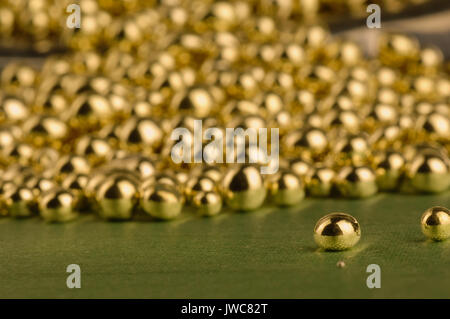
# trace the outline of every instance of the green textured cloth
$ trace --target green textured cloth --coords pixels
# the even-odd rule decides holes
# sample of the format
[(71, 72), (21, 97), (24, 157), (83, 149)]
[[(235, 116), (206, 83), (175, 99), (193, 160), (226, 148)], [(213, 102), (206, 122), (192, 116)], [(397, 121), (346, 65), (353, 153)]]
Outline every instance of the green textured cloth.
[[(69, 224), (47, 224), (37, 218), (25, 220), (0, 219), (0, 298), (92, 298), (349, 298), (450, 298), (450, 240), (438, 243), (426, 241), (420, 230), (420, 217), (424, 210), (435, 205), (450, 206), (450, 193), (434, 196), (415, 196), (382, 194), (367, 200), (306, 200), (298, 207), (286, 209), (268, 208), (249, 213), (226, 213), (213, 218), (202, 218), (185, 214), (178, 220), (170, 222), (104, 222), (92, 216), (85, 216)], [(312, 234), (315, 223), (321, 216), (334, 211), (342, 211), (352, 214), (360, 221), (362, 232), (361, 241), (351, 250), (344, 252), (322, 252), (317, 249)], [(81, 289), (68, 289), (66, 285), (66, 267), (70, 264), (79, 264), (81, 268)], [(381, 289), (369, 289), (366, 285), (366, 266), (377, 263), (381, 268)], [(341, 259), (347, 266), (340, 269), (335, 265)]]

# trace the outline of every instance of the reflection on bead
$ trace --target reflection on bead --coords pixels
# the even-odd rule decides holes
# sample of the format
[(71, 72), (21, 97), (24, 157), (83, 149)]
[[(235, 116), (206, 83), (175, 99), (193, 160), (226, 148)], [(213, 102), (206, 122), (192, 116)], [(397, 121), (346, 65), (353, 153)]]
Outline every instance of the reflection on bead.
[(11, 186), (6, 188), (3, 196), (3, 203), (9, 215), (16, 218), (20, 218), (33, 216), (35, 213), (35, 197), (31, 189), (21, 186), (15, 186)]
[(76, 203), (76, 199), (74, 195), (70, 192), (64, 189), (60, 188), (54, 188), (45, 192), (40, 196), (39, 203), (39, 207), (40, 215), (45, 221), (50, 222), (65, 222), (70, 221), (76, 218), (79, 214), (75, 211)]
[(153, 217), (158, 219), (169, 220), (178, 217), (181, 212), (183, 205), (182, 196), (175, 186), (168, 184), (154, 183), (143, 186), (140, 201), (141, 208), (148, 214)]
[(236, 210), (242, 210), (244, 211), (258, 209), (263, 203), (266, 196), (266, 190), (263, 183), (263, 180), (258, 168), (250, 165), (244, 165), (235, 167), (228, 170), (224, 177), (222, 189), (223, 195), (227, 205)]
[(222, 209), (222, 198), (218, 193), (214, 192), (199, 192), (194, 195), (192, 202), (193, 205), (201, 216), (213, 216), (219, 214)]
[(304, 197), (305, 195), (303, 182), (299, 176), (287, 170), (281, 170), (274, 175), (270, 176), (267, 181), (267, 187), (269, 195), (271, 199), (276, 205), (283, 206), (290, 206), (298, 204)]
[(447, 190), (450, 185), (450, 168), (448, 160), (447, 161), (438, 153), (431, 151), (423, 151), (415, 156), (407, 166), (407, 176), (410, 178), (412, 186), (417, 190), (422, 192), (435, 193)]
[(340, 195), (351, 198), (362, 198), (371, 196), (375, 194), (378, 190), (374, 171), (370, 167), (364, 166), (356, 166), (354, 167), (345, 167), (340, 170), (336, 176), (335, 181), (336, 188)]
[(359, 224), (353, 216), (345, 213), (331, 213), (321, 218), (316, 224), (314, 230), (314, 239), (318, 246), (325, 250), (338, 251), (348, 249), (356, 245), (356, 243), (360, 240), (361, 232)]
[(131, 219), (137, 202), (138, 192), (138, 186), (135, 180), (129, 176), (124, 174), (114, 174), (107, 177), (97, 186), (96, 201), (99, 207), (99, 213), (102, 218), (110, 220), (126, 220)]
[(435, 241), (441, 241), (450, 238), (450, 212), (448, 208), (438, 206), (427, 209), (423, 214), (421, 218), (421, 224), (422, 232), (429, 238)]
[(334, 179), (336, 174), (332, 168), (325, 166), (316, 166), (311, 172), (311, 173), (306, 176), (306, 183), (307, 191), (308, 195), (315, 197), (326, 197), (330, 196), (333, 184)]

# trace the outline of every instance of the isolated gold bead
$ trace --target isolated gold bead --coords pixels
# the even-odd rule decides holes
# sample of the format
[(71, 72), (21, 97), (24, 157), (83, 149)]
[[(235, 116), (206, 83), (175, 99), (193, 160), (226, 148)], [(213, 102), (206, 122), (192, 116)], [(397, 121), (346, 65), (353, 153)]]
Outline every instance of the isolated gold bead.
[(137, 203), (138, 193), (138, 186), (135, 180), (124, 174), (114, 174), (107, 177), (97, 186), (97, 190), (95, 198), (99, 209), (99, 215), (103, 218), (109, 220), (127, 220), (132, 218)]
[(281, 206), (292, 206), (297, 204), (303, 199), (305, 195), (303, 182), (299, 176), (290, 171), (286, 170), (282, 170), (268, 178), (267, 183), (268, 194), (270, 198), (276, 205)]
[(450, 238), (450, 212), (448, 208), (436, 206), (428, 209), (424, 212), (421, 218), (421, 224), (422, 232), (429, 238), (435, 241), (441, 241)]
[(22, 186), (11, 186), (6, 188), (2, 197), (3, 204), (6, 209), (8, 214), (13, 217), (17, 218), (32, 217), (36, 212), (36, 205), (35, 196), (30, 188)]
[(362, 198), (369, 197), (377, 193), (378, 189), (377, 187), (375, 173), (370, 167), (366, 166), (348, 166), (341, 169), (337, 174), (334, 182), (337, 190), (341, 196), (345, 197), (354, 198)]
[(76, 218), (79, 214), (75, 211), (76, 203), (76, 198), (71, 192), (61, 188), (54, 188), (47, 191), (40, 196), (39, 205), (40, 216), (47, 222), (65, 222), (70, 221)]
[(257, 167), (248, 165), (243, 165), (234, 168), (230, 168), (224, 177), (222, 188), (223, 194), (226, 204), (234, 210), (240, 210), (245, 211), (257, 209), (263, 204), (266, 196), (266, 188), (265, 190), (263, 179)]
[(193, 205), (201, 216), (212, 216), (216, 215), (220, 213), (222, 209), (222, 199), (220, 195), (216, 192), (199, 192), (194, 195), (192, 202)]
[(331, 213), (321, 218), (316, 224), (314, 230), (314, 239), (318, 246), (324, 250), (339, 251), (351, 248), (357, 244), (360, 239), (361, 233), (360, 226), (357, 220), (351, 215), (344, 213)]
[(140, 206), (146, 213), (155, 218), (159, 219), (168, 220), (173, 219), (179, 216), (182, 210), (183, 204), (182, 196), (176, 187), (168, 184), (154, 183), (143, 186), (140, 201)]

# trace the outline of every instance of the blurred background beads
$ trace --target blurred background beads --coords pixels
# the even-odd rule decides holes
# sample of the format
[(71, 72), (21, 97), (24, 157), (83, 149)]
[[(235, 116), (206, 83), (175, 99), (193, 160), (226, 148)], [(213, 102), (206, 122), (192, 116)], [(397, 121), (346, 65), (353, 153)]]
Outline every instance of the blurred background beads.
[[(296, 1), (212, 1), (202, 2), (178, 1), (103, 1), (81, 0), (82, 25), (80, 29), (61, 28), (67, 17), (66, 8), (70, 1), (6, 1), (0, 3), (0, 47), (41, 53), (41, 68), (21, 58), (13, 59), (0, 70), (0, 192), (2, 214), (30, 216), (38, 211), (50, 221), (63, 221), (75, 217), (77, 211), (96, 212), (105, 219), (128, 220), (141, 211), (159, 219), (173, 219), (179, 217), (185, 204), (201, 215), (217, 215), (225, 206), (238, 211), (254, 210), (269, 202), (279, 206), (295, 206), (306, 197), (327, 197), (366, 198), (379, 192), (440, 193), (450, 188), (450, 86), (448, 62), (439, 48), (421, 45), (414, 36), (395, 33), (381, 33), (376, 56), (366, 56), (362, 46), (345, 37), (332, 35), (323, 22), (336, 15), (366, 16), (367, 2)], [(218, 155), (205, 148), (206, 142), (202, 140), (202, 155), (194, 146), (195, 120), (202, 120), (203, 129), (216, 128), (225, 135), (226, 128), (280, 129), (279, 157), (276, 163), (246, 141), (243, 154), (247, 162), (254, 155), (259, 155), (256, 163), (237, 165), (224, 162), (225, 154)], [(191, 138), (190, 153), (205, 159), (221, 159), (220, 163), (174, 163), (171, 157), (173, 146), (181, 141), (170, 139), (173, 129), (186, 127)], [(416, 2), (382, 0), (384, 12), (397, 11)], [(279, 172), (269, 176), (261, 174), (260, 167), (279, 165)], [(268, 138), (268, 149), (272, 150), (275, 142)]]
[(292, 206), (297, 204), (304, 198), (305, 194), (303, 182), (300, 177), (291, 172), (287, 170), (282, 170), (277, 173), (269, 177), (267, 182), (268, 194), (270, 198), (276, 205), (283, 206)]

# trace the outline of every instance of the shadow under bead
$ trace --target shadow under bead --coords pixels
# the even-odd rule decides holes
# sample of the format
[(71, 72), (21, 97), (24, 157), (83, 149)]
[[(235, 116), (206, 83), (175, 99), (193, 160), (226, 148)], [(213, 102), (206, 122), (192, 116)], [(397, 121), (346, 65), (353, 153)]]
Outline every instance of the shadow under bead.
[(281, 170), (267, 179), (267, 187), (270, 198), (276, 205), (281, 206), (292, 206), (297, 204), (301, 202), (305, 195), (303, 182), (299, 176), (288, 170)]
[(170, 220), (178, 217), (181, 213), (183, 205), (183, 200), (182, 195), (175, 186), (164, 183), (155, 183), (151, 184), (148, 184), (142, 187), (140, 202), (140, 207), (149, 215), (155, 218), (165, 220)]
[(436, 206), (428, 209), (424, 212), (421, 218), (421, 228), (424, 235), (431, 239), (435, 241), (441, 241), (450, 238), (450, 212), (448, 208)]
[(357, 220), (351, 215), (344, 213), (331, 213), (321, 218), (316, 224), (314, 230), (314, 239), (317, 245), (324, 250), (337, 251), (346, 250), (356, 245), (360, 239), (361, 233), (360, 226)]
[(131, 219), (135, 210), (138, 199), (138, 188), (139, 186), (136, 180), (125, 174), (113, 174), (103, 178), (105, 179), (98, 184), (95, 198), (99, 211), (99, 215), (103, 218), (109, 220), (127, 220)]
[(208, 191), (206, 192), (199, 192), (195, 194), (192, 201), (192, 205), (196, 208), (198, 213), (202, 216), (212, 216), (216, 215), (220, 213), (222, 209), (222, 200), (221, 195), (214, 191)]
[(341, 196), (349, 198), (363, 198), (372, 196), (377, 193), (378, 189), (377, 187), (375, 173), (370, 167), (366, 166), (346, 166), (341, 169), (337, 174), (334, 181), (334, 185), (335, 189)]
[(423, 151), (415, 155), (413, 159), (407, 164), (406, 174), (411, 181), (412, 186), (418, 191), (429, 193), (437, 193), (442, 192), (448, 189), (450, 185), (450, 167), (449, 160), (439, 153), (429, 150), (427, 151)]
[(222, 191), (226, 204), (234, 210), (239, 210), (246, 211), (258, 209), (263, 204), (266, 197), (266, 191), (263, 180), (258, 167), (249, 165), (243, 165), (231, 168), (230, 168), (224, 177), (222, 188)]
[(56, 187), (58, 188), (53, 188), (45, 192), (40, 196), (39, 203), (39, 207), (40, 215), (45, 221), (50, 222), (66, 222), (70, 221), (74, 219), (78, 216), (78, 212), (75, 209), (77, 203), (77, 199), (74, 194), (69, 191), (62, 188)]

